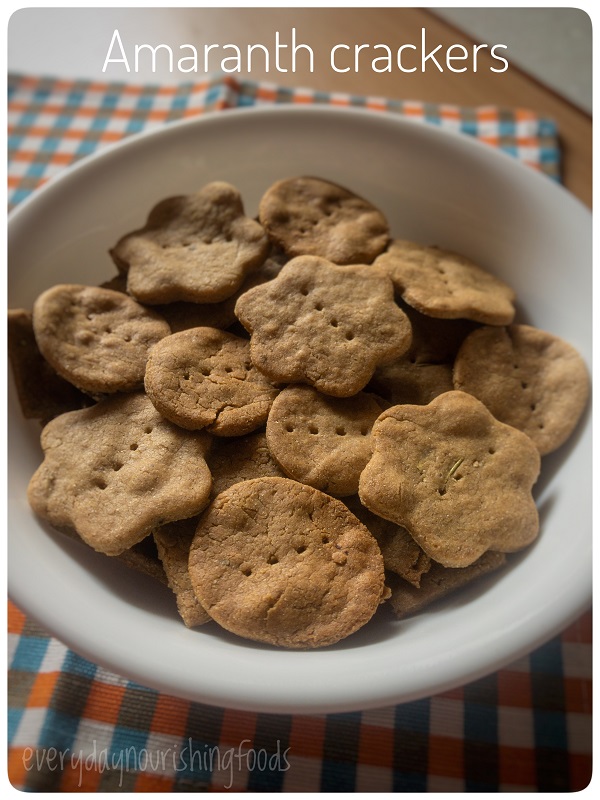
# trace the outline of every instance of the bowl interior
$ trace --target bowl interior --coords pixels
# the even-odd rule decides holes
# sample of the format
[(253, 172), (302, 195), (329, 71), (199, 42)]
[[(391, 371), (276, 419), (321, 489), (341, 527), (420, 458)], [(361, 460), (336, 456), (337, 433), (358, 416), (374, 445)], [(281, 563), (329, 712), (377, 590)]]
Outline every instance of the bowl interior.
[[(211, 180), (228, 180), (241, 190), (248, 214), (253, 215), (263, 192), (275, 179), (308, 173), (339, 182), (374, 202), (387, 215), (393, 235), (460, 251), (512, 285), (518, 294), (518, 319), (566, 338), (591, 363), (591, 218), (586, 209), (549, 179), (468, 138), (387, 115), (335, 109), (260, 108), (225, 113), (172, 125), (114, 146), (72, 168), (20, 206), (9, 220), (9, 306), (30, 308), (38, 293), (56, 282), (98, 283), (116, 274), (107, 251), (122, 234), (142, 224), (151, 205), (166, 196), (194, 191)], [(40, 461), (39, 425), (23, 421), (9, 380), (9, 587), (14, 600), (73, 648), (93, 660), (148, 685), (200, 701), (256, 710), (321, 712), (362, 708), (422, 697), (494, 670), (553, 635), (585, 608), (591, 591), (591, 423), (586, 416), (568, 444), (544, 460), (536, 492), (543, 530), (536, 544), (502, 573), (402, 624), (382, 611), (369, 626), (338, 645), (310, 653), (287, 652), (242, 641), (210, 626), (188, 631), (179, 620), (169, 591), (54, 533), (30, 513), (25, 496), (27, 482)]]

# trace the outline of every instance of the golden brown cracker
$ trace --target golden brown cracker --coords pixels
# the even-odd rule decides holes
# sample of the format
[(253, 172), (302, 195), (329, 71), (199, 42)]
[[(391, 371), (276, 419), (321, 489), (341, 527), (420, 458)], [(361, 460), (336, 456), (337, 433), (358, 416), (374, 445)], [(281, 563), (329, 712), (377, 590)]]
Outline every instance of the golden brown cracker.
[(267, 191), (261, 200), (259, 208), (259, 218), (272, 240), (284, 250), (289, 257), (301, 255), (313, 255), (323, 257), (336, 264), (370, 264), (384, 249), (389, 239), (389, 228), (383, 213), (366, 200), (338, 185), (315, 177), (297, 177), (276, 182)]
[(171, 333), (168, 323), (157, 313), (144, 307), (123, 293), (107, 289), (73, 284), (59, 284), (45, 291), (35, 301), (33, 309), (33, 326), (37, 343), (43, 356), (60, 375), (80, 389), (93, 395), (135, 390), (142, 387), (148, 353), (159, 340)]
[(513, 325), (506, 328), (484, 327), (470, 334), (461, 347), (454, 366), (454, 387), (469, 393), (480, 399), (497, 419), (526, 433), (535, 443), (542, 455), (552, 452), (567, 440), (573, 431), (586, 406), (589, 395), (589, 377), (585, 363), (579, 353), (568, 343), (556, 336), (528, 325)]
[(371, 428), (385, 406), (373, 395), (362, 392), (348, 398), (329, 397), (308, 386), (289, 386), (280, 393), (273, 403), (267, 422), (266, 434), (270, 452), (287, 475), (294, 479), (335, 496), (348, 496), (357, 493), (359, 476), (371, 457)]
[(41, 439), (45, 459), (30, 481), (27, 495), (34, 511), (57, 527), (72, 527), (87, 544), (108, 555), (118, 555), (146, 537), (162, 524), (198, 514), (208, 503), (212, 479), (204, 458), (209, 442), (206, 434), (186, 431), (165, 420), (142, 392), (111, 397), (98, 403), (94, 407), (61, 415), (44, 427)]
[(418, 613), (435, 602), (493, 572), (505, 565), (507, 559), (503, 553), (489, 551), (484, 554), (471, 565), (461, 568), (448, 568), (436, 563), (432, 562), (430, 570), (423, 576), (419, 588), (401, 579), (390, 578), (388, 582), (391, 590), (391, 596), (389, 602), (392, 607), (397, 618), (404, 619)]
[(284, 478), (259, 478), (236, 484), (218, 496), (202, 516), (190, 552), (190, 575), (196, 595), (211, 617), (228, 630), (246, 638), (292, 648), (312, 648), (332, 644), (358, 630), (372, 617), (384, 595), (383, 561), (376, 542), (366, 529), (341, 502), (312, 488)]
[(245, 216), (241, 196), (237, 189), (226, 182), (212, 182), (195, 194), (168, 198), (160, 202), (151, 210), (145, 226), (122, 237), (110, 252), (118, 268), (127, 273), (127, 287), (130, 294), (142, 302), (156, 304), (184, 301), (201, 303), (222, 301), (233, 294), (241, 285), (246, 275), (266, 259), (269, 249), (268, 239), (261, 225)]
[(381, 256), (376, 259), (375, 264), (387, 272), (404, 301), (424, 314), (442, 318), (464, 318), (485, 324), (498, 325), (510, 324), (514, 318), (515, 310), (514, 306), (515, 294), (511, 287), (463, 256), (435, 247), (429, 247), (410, 241), (395, 239)]
[(539, 528), (538, 513), (530, 491), (539, 474), (540, 457), (535, 445), (525, 434), (496, 420), (480, 401), (464, 392), (452, 391), (439, 396), (426, 406), (405, 405), (392, 407), (381, 415), (373, 429), (374, 452), (371, 460), (361, 475), (359, 489), (360, 500), (373, 512), (407, 528), (413, 538), (431, 558), (448, 567), (463, 567), (471, 564), (487, 551), (512, 552), (523, 548), (536, 538)]
[(168, 419), (186, 429), (193, 430), (204, 428), (217, 436), (238, 436), (251, 432), (265, 423), (272, 403), (278, 391), (251, 362), (249, 342), (232, 334), (212, 328), (192, 328), (169, 336), (153, 348), (146, 368), (145, 383), (146, 392), (159, 412)]
[(213, 498), (234, 484), (242, 481), (260, 477), (287, 477), (272, 456), (267, 444), (266, 434), (264, 430), (259, 430), (242, 437), (228, 438), (216, 438), (207, 456), (207, 460), (213, 479), (212, 494)]
[(20, 406), (24, 417), (28, 419), (36, 419), (46, 422), (63, 413), (91, 405), (95, 401), (56, 373), (40, 352), (34, 334), (31, 312), (24, 309), (8, 309), (8, 353)]
[(243, 294), (236, 303), (236, 315), (251, 334), (251, 357), (254, 364), (272, 381), (284, 383), (307, 383), (323, 393), (339, 397), (347, 397), (357, 393), (367, 384), (378, 364), (391, 361), (406, 351), (410, 345), (411, 331), (407, 317), (394, 302), (391, 280), (382, 272), (368, 265), (339, 267), (321, 258), (301, 255), (287, 263), (276, 278)]
[(163, 568), (170, 588), (174, 593), (179, 614), (187, 627), (197, 627), (209, 621), (210, 617), (198, 601), (194, 593), (190, 579), (188, 565), (190, 548), (198, 523), (198, 518), (194, 517), (164, 525), (154, 532), (154, 539)]

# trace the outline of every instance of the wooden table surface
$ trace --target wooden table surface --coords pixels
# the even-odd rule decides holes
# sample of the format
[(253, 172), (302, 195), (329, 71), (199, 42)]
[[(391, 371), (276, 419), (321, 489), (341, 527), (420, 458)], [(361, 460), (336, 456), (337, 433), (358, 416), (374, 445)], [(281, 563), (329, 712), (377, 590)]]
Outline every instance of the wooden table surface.
[[(375, 73), (370, 66), (369, 49), (361, 52), (367, 55), (358, 72), (335, 73), (329, 65), (329, 51), (337, 43), (373, 45), (384, 42), (394, 49), (405, 43), (421, 43), (421, 29), (425, 27), (428, 47), (442, 43), (443, 51), (452, 44), (463, 44), (472, 52), (473, 40), (426, 9), (406, 8), (294, 8), (240, 9), (196, 9), (197, 16), (187, 41), (224, 44), (234, 42), (244, 51), (247, 44), (262, 42), (273, 47), (276, 31), (281, 32), (281, 41), (289, 41), (291, 29), (296, 28), (297, 43), (309, 43), (315, 55), (313, 73), (308, 69), (308, 61), (299, 50), (295, 71), (275, 72), (272, 61), (269, 73), (262, 71), (258, 54), (252, 66), (251, 79), (275, 82), (287, 86), (302, 86), (319, 90), (464, 105), (493, 105), (528, 108), (557, 122), (562, 146), (564, 185), (589, 207), (592, 201), (592, 118), (511, 64), (505, 73), (492, 73), (488, 67), (500, 65), (485, 51), (479, 51), (477, 72), (452, 73), (446, 70), (441, 74), (430, 60), (425, 72), (404, 73), (397, 69), (390, 73)], [(343, 66), (350, 64), (346, 50), (339, 55), (346, 56)], [(373, 52), (373, 57), (383, 54), (381, 50)], [(510, 51), (501, 51), (507, 56), (510, 64)]]

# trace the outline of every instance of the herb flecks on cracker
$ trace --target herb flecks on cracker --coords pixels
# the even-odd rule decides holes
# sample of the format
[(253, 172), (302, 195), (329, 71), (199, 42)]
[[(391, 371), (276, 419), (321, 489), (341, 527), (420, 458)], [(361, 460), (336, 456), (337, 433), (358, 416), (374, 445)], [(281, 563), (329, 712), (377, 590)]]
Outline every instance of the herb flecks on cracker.
[[(360, 477), (359, 494), (363, 503), (375, 513), (406, 527), (415, 540), (431, 558), (447, 567), (466, 567), (489, 550), (512, 552), (523, 548), (536, 538), (539, 528), (538, 513), (530, 491), (541, 469), (539, 453), (531, 440), (519, 431), (496, 420), (480, 401), (463, 392), (451, 391), (436, 398), (427, 406), (395, 406), (382, 413), (373, 428), (374, 455)], [(456, 458), (457, 453), (470, 454)]]

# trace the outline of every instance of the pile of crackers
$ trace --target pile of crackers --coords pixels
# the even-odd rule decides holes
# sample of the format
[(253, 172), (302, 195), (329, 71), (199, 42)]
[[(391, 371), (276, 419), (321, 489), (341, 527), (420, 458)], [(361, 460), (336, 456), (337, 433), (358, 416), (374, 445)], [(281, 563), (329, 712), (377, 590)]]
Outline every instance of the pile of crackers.
[(9, 352), (24, 416), (41, 420), (44, 459), (28, 486), (31, 508), (56, 528), (169, 584), (184, 623), (192, 628), (212, 620), (241, 637), (291, 648), (312, 648), (333, 644), (367, 624), (383, 604), (403, 619), (440, 597), (505, 564), (508, 554), (523, 550), (539, 535), (539, 520), (532, 492), (543, 456), (562, 445), (574, 430), (588, 400), (589, 380), (585, 364), (573, 347), (550, 333), (515, 322), (515, 293), (504, 282), (463, 256), (424, 244), (392, 238), (384, 215), (369, 201), (327, 180), (300, 177), (280, 180), (264, 192), (256, 220), (246, 216), (239, 190), (223, 181), (210, 183), (195, 194), (168, 198), (153, 207), (143, 227), (123, 235), (109, 252), (119, 273), (100, 287), (62, 283), (40, 294), (32, 309), (9, 310)]

